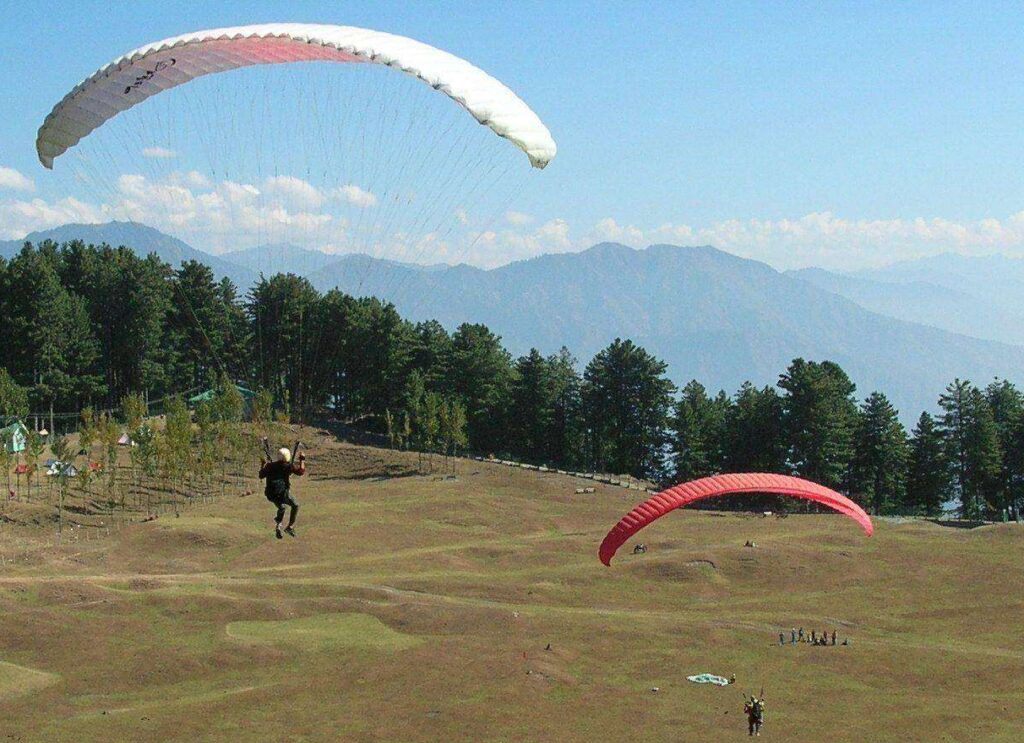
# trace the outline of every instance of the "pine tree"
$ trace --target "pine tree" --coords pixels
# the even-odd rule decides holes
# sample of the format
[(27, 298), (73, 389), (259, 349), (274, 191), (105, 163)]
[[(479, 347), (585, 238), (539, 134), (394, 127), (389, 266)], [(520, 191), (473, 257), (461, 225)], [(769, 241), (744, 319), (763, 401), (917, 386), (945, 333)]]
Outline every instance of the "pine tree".
[(875, 514), (897, 512), (905, 502), (908, 453), (906, 433), (898, 417), (898, 413), (882, 392), (872, 392), (862, 405), (858, 418), (855, 436), (855, 451), (852, 464), (851, 483), (851, 494)]
[(942, 412), (940, 428), (945, 442), (946, 455), (951, 467), (954, 495), (959, 499), (961, 514), (964, 518), (980, 518), (994, 515), (993, 501), (998, 487), (1002, 455), (999, 443), (999, 434), (991, 407), (981, 391), (968, 381), (956, 379), (946, 389), (939, 401)]
[(993, 505), (999, 513), (1016, 517), (1020, 503), (1024, 500), (1024, 439), (1024, 395), (1009, 381), (996, 379), (985, 390), (985, 397), (989, 404), (998, 433), (1001, 455), (998, 489)]
[[(319, 295), (308, 280), (292, 275), (277, 275), (269, 279), (261, 279), (250, 291), (247, 299), (246, 313), (253, 325), (256, 362), (256, 376), (261, 386), (269, 390), (278, 402), (288, 399), (290, 405), (300, 417), (315, 402), (316, 394), (312, 393), (311, 384), (322, 376), (316, 371), (314, 360), (324, 333), (334, 332), (332, 327), (324, 327)], [(192, 371), (197, 383), (202, 385), (210, 372), (208, 364), (216, 363), (219, 371), (225, 371), (223, 342), (228, 326), (222, 319), (212, 334), (207, 312), (219, 311), (223, 314), (219, 289), (212, 281), (212, 276), (193, 276), (188, 282), (183, 274), (178, 295), (190, 299), (182, 305), (177, 325), (187, 337), (199, 336), (189, 343), (187, 357), (196, 353), (196, 349), (213, 348), (218, 354), (204, 363), (195, 360)]]
[(395, 421), (390, 409), (386, 409), (384, 417), (385, 429), (385, 435), (387, 436), (389, 448), (394, 449), (395, 447), (396, 438)]
[(543, 447), (546, 430), (550, 425), (552, 413), (551, 402), (548, 397), (549, 373), (546, 360), (534, 347), (529, 353), (515, 361), (515, 373), (511, 386), (511, 409), (509, 419), (509, 447), (513, 455), (526, 461), (541, 462), (543, 457)]
[(546, 461), (561, 463), (565, 466), (576, 467), (584, 459), (583, 442), (583, 432), (584, 428), (581, 393), (582, 380), (576, 368), (576, 361), (567, 348), (563, 347), (559, 352), (548, 359), (551, 378), (551, 395), (553, 402), (550, 426), (546, 433), (544, 448)]
[(501, 345), (500, 338), (483, 325), (466, 323), (457, 329), (452, 339), (453, 350), (452, 365), (453, 391), (463, 402), (466, 409), (467, 427), (470, 444), (474, 449), (490, 452), (507, 450), (507, 439), (513, 371), (511, 356)]
[(909, 470), (907, 485), (907, 505), (917, 512), (932, 516), (941, 514), (943, 506), (949, 498), (951, 490), (950, 473), (943, 436), (933, 417), (928, 412), (923, 411), (910, 437)]
[(784, 420), (791, 461), (798, 474), (806, 478), (832, 488), (845, 489), (848, 480), (850, 463), (853, 455), (853, 439), (857, 417), (857, 407), (853, 397), (855, 386), (843, 370), (833, 362), (809, 362), (797, 358), (780, 378), (779, 386), (787, 393), (783, 399)]
[(423, 374), (426, 387), (431, 390), (443, 394), (450, 394), (452, 389), (451, 366), (454, 352), (452, 338), (441, 324), (435, 320), (416, 323), (412, 335), (411, 365)]
[(675, 405), (672, 421), (674, 456), (674, 478), (680, 482), (707, 476), (721, 471), (724, 460), (726, 422), (731, 403), (724, 391), (713, 398), (709, 397), (703, 385), (694, 380), (684, 386), (680, 398)]
[(724, 437), (724, 470), (731, 472), (764, 472), (784, 474), (788, 471), (787, 464), (787, 452), (783, 424), (783, 402), (775, 389), (767, 386), (759, 389), (746, 381), (735, 396), (733, 403), (727, 411)]
[(592, 466), (596, 469), (658, 480), (665, 476), (665, 455), (668, 421), (674, 387), (666, 376), (666, 364), (628, 340), (618, 339), (596, 355), (585, 370), (582, 396)]
[(23, 418), (29, 411), (29, 401), (28, 390), (17, 384), (5, 368), (0, 367), (0, 427), (5, 426), (10, 420)]

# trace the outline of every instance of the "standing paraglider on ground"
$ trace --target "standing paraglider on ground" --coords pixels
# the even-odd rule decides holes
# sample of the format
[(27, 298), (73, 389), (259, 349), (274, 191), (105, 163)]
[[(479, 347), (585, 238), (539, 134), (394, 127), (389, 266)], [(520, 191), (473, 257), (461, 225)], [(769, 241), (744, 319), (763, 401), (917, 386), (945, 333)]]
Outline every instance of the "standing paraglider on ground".
[(291, 536), (296, 536), (294, 527), (299, 509), (299, 505), (290, 491), (290, 475), (301, 476), (305, 474), (305, 454), (299, 453), (297, 462), (292, 462), (292, 452), (284, 446), (278, 452), (277, 460), (272, 462), (262, 457), (259, 478), (266, 481), (265, 492), (266, 498), (277, 507), (275, 522), (275, 534), (278, 539), (283, 538), (282, 525), (286, 506), (290, 507), (289, 521), (284, 531)]
[(764, 722), (764, 695), (762, 690), (761, 696), (758, 697), (751, 694), (749, 701), (745, 701), (744, 711), (747, 716), (748, 722), (748, 732), (749, 736), (760, 736), (760, 729)]

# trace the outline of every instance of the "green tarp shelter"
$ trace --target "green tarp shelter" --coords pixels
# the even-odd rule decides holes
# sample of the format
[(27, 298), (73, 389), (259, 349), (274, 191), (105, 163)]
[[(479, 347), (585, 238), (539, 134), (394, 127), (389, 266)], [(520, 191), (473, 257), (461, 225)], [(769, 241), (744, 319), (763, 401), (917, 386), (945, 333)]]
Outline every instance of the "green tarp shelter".
[[(255, 392), (236, 384), (236, 388), (243, 399), (243, 411), (246, 416), (251, 416), (253, 401), (256, 396)], [(188, 404), (190, 408), (194, 408), (198, 403), (209, 401), (213, 399), (218, 392), (211, 388), (188, 398)]]
[(16, 422), (0, 429), (0, 442), (1, 440), (9, 453), (18, 453), (25, 450), (27, 443), (29, 432), (25, 425), (20, 422)]
[[(210, 389), (192, 396), (187, 400), (190, 405), (198, 404), (200, 402), (212, 400), (216, 394), (216, 390)], [(257, 393), (237, 385), (235, 386), (248, 405), (255, 397)]]

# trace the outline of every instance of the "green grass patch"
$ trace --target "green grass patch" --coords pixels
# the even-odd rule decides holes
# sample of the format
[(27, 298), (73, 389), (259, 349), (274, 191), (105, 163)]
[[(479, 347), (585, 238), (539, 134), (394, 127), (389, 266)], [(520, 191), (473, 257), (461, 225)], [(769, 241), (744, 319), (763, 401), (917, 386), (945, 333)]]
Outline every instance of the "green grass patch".
[(374, 616), (356, 613), (324, 614), (298, 619), (278, 621), (249, 621), (233, 622), (227, 625), (227, 636), (239, 641), (264, 644), (285, 644), (316, 652), (333, 649), (361, 649), (385, 651), (397, 651), (414, 647), (422, 642), (419, 638), (393, 630)]
[(58, 675), (10, 663), (0, 661), (0, 700), (5, 700), (28, 694), (56, 683), (59, 679)]

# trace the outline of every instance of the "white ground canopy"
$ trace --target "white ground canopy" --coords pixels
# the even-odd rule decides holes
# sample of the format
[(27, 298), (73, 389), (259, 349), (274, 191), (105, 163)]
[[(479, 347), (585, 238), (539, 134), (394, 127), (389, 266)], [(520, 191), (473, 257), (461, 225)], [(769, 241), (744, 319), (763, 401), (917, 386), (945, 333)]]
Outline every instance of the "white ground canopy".
[(67, 194), (80, 201), (85, 221), (126, 220), (149, 224), (201, 248), (217, 253), (260, 246), (294, 245), (339, 253), (361, 253), (408, 263), (458, 262), (474, 246), (485, 251), (491, 223), (523, 193), (530, 170), (544, 168), (556, 154), (555, 142), (537, 115), (508, 87), (463, 59), (412, 39), (354, 27), (301, 24), (271, 24), (200, 31), (146, 45), (106, 65), (74, 88), (51, 112), (38, 132), (39, 161), (68, 178)]

